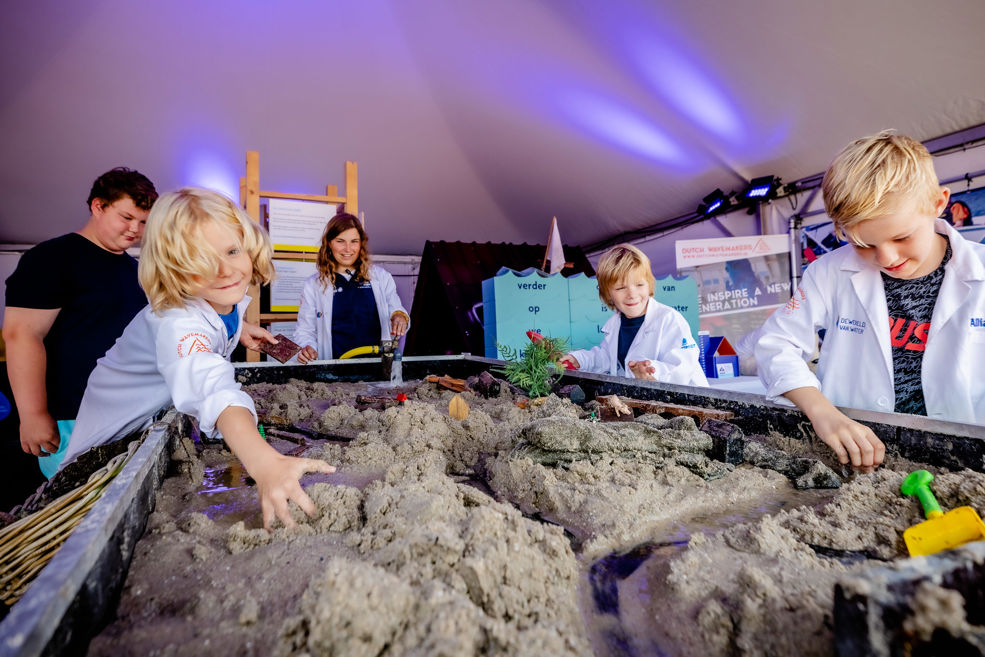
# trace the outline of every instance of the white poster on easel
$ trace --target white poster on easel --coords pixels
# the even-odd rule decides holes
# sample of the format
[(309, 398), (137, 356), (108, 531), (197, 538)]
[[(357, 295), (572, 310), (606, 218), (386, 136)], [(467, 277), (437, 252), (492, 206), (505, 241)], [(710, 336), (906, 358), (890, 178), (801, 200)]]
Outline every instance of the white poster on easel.
[(282, 334), (290, 338), (294, 335), (297, 327), (297, 321), (280, 321), (278, 322), (271, 322), (267, 328), (274, 335)]
[(274, 260), (274, 264), (277, 275), (274, 281), (270, 285), (270, 312), (298, 312), (303, 285), (306, 279), (317, 272), (316, 263), (309, 261), (285, 260)]
[(271, 198), (268, 202), (268, 231), (275, 250), (286, 250), (318, 252), (323, 232), (327, 223), (336, 213), (336, 205), (325, 203)]

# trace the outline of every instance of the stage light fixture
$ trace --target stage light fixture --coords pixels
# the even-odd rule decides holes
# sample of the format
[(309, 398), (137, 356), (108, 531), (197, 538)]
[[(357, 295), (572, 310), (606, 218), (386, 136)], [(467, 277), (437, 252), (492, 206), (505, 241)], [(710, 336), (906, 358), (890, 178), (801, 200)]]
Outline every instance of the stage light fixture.
[(715, 189), (714, 191), (703, 198), (701, 203), (697, 209), (697, 214), (706, 216), (726, 212), (731, 206), (730, 195), (726, 195), (721, 189)]
[(764, 176), (752, 179), (746, 189), (742, 192), (741, 196), (743, 200), (753, 202), (759, 202), (771, 200), (776, 198), (778, 190), (781, 185), (781, 179), (775, 176)]

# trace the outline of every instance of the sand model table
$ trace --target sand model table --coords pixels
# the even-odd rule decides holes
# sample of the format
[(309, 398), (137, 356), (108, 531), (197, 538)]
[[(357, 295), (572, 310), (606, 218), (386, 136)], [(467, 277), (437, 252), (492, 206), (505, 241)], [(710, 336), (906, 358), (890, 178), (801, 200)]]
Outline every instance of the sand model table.
[[(892, 454), (875, 474), (851, 476), (801, 435), (743, 432), (734, 423), (730, 449), (721, 428), (702, 432), (690, 416), (643, 415), (616, 422), (592, 422), (593, 409), (553, 395), (540, 404), (525, 403), (505, 386), (492, 398), (466, 390), (467, 418), (455, 419), (448, 411), (456, 393), (421, 379), (398, 386), (340, 381), (308, 381), (266, 376), (268, 370), (246, 385), (264, 419), (270, 443), (282, 452), (324, 459), (340, 468), (334, 475), (309, 475), (303, 481), (319, 510), (313, 519), (296, 510), (297, 530), (262, 531), (255, 488), (223, 446), (193, 441), (194, 432), (181, 432), (144, 535), (137, 544), (114, 619), (90, 643), (89, 654), (328, 655), (781, 655), (890, 654), (905, 648), (916, 655), (934, 645), (981, 646), (982, 605), (963, 593), (979, 579), (985, 551), (972, 546), (940, 558), (907, 559), (901, 532), (922, 519), (918, 505), (898, 492), (903, 476), (919, 466), (936, 472), (935, 491), (943, 507), (985, 507), (985, 474), (967, 469), (954, 472)], [(611, 380), (598, 377), (581, 381), (590, 392), (613, 393)], [(836, 635), (837, 623), (856, 627)]]

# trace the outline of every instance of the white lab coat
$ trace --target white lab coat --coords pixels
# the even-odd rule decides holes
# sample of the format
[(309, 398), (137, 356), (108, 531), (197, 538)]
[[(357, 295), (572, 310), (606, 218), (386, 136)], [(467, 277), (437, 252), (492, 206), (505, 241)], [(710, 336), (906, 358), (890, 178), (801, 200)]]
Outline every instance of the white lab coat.
[[(699, 350), (687, 322), (679, 312), (657, 301), (651, 297), (648, 302), (644, 320), (626, 355), (625, 362), (648, 360), (655, 369), (653, 376), (660, 382), (694, 386), (707, 386), (708, 382), (699, 362)], [(631, 370), (622, 368), (618, 363), (618, 339), (622, 316), (618, 311), (601, 328), (605, 336), (601, 344), (589, 350), (574, 350), (569, 353), (577, 359), (581, 369), (586, 371), (635, 378)]]
[[(332, 308), (335, 291), (331, 286), (324, 287), (316, 273), (305, 281), (299, 306), (298, 319), (293, 341), (301, 346), (312, 346), (317, 350), (319, 359), (332, 359)], [(395, 283), (391, 274), (381, 267), (372, 264), (369, 269), (370, 282), (377, 308), (380, 324), (380, 336), (367, 336), (366, 345), (376, 344), (378, 340), (391, 340), (390, 323), (392, 315), (399, 310), (409, 317), (409, 313), (404, 309), (397, 293)]]
[(127, 326), (122, 335), (97, 364), (89, 378), (62, 467), (92, 447), (125, 437), (132, 432), (147, 427), (157, 412), (173, 404), (177, 410), (197, 418), (201, 432), (212, 434), (220, 413), (230, 406), (244, 406), (256, 417), (254, 403), (235, 380), (233, 367), (229, 359), (242, 331), (242, 317), (250, 298), (246, 296), (238, 305), (240, 316), (239, 327), (233, 336), (227, 337), (224, 324), (210, 304), (199, 298), (189, 300), (184, 308), (171, 308), (157, 315), (147, 305)]
[[(809, 266), (797, 291), (785, 307), (776, 310), (765, 323), (755, 349), (758, 372), (771, 401), (793, 389), (809, 386), (817, 388), (836, 406), (890, 412), (894, 411), (895, 397), (887, 302), (880, 272), (863, 261), (850, 245), (825, 255)], [(922, 362), (921, 378), (928, 417), (967, 423), (985, 423), (985, 246), (967, 241), (944, 220), (936, 220), (936, 231), (949, 239), (953, 255), (947, 265), (933, 313)], [(826, 328), (815, 377), (804, 361), (816, 350), (816, 330)]]

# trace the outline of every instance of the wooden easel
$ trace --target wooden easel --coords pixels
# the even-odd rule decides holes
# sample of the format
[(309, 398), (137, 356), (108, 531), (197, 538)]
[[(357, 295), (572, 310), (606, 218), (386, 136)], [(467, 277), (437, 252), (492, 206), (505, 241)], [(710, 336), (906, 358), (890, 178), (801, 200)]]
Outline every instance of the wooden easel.
[[(344, 194), (340, 196), (337, 185), (326, 185), (325, 195), (285, 193), (266, 191), (261, 191), (259, 184), (259, 151), (246, 151), (246, 176), (240, 179), (240, 201), (247, 214), (258, 224), (262, 223), (260, 215), (260, 199), (285, 199), (318, 202), (344, 206), (346, 212), (358, 216), (357, 163), (352, 161), (344, 161)], [(248, 292), (252, 300), (246, 311), (245, 321), (256, 324), (280, 320), (285, 321), (296, 320), (297, 313), (261, 313), (259, 286), (251, 286)], [(275, 258), (284, 259), (312, 259), (316, 254), (298, 251), (275, 251)], [(247, 350), (247, 362), (259, 362), (260, 354)]]

